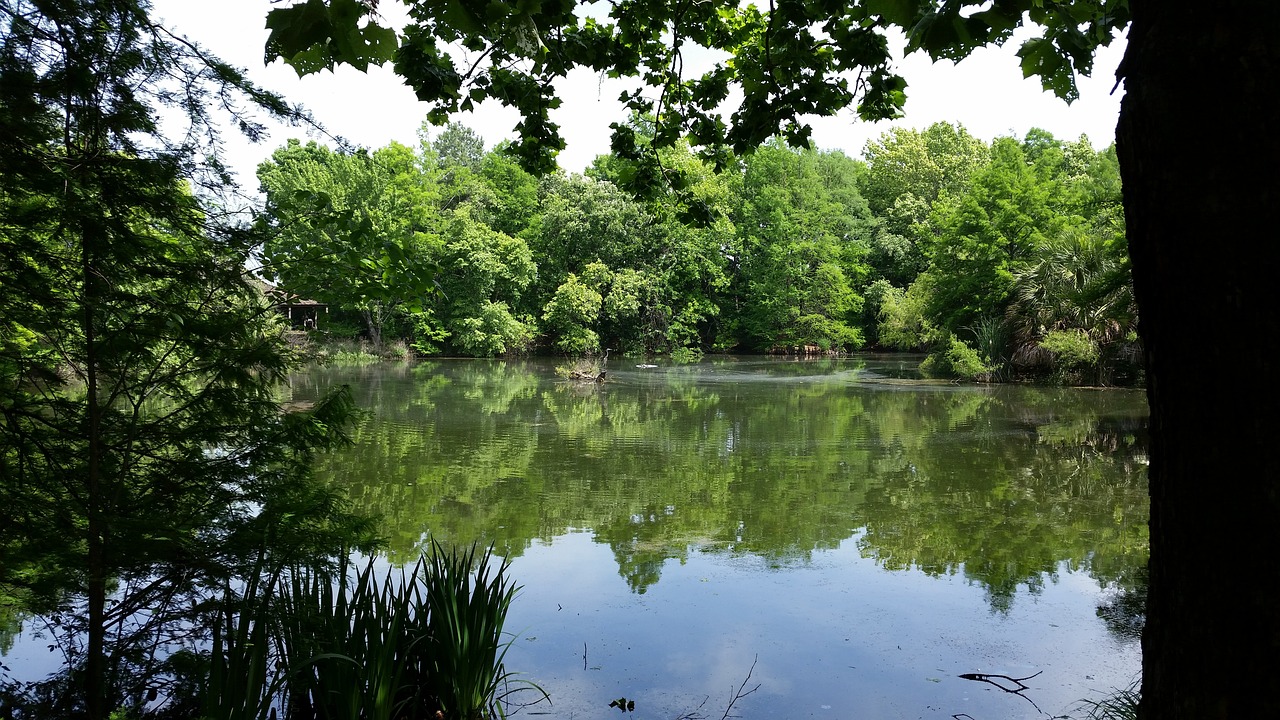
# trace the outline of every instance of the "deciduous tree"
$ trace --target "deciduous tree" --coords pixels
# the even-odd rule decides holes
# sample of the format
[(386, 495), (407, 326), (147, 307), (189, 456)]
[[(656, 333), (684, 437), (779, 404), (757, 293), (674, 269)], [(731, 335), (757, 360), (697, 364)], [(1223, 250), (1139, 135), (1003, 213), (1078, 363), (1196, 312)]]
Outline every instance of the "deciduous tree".
[(423, 173), (411, 148), (395, 143), (375, 151), (338, 152), (312, 141), (304, 145), (293, 139), (258, 168), (258, 178), (267, 197), (267, 215), (272, 231), (263, 247), (264, 271), (290, 293), (357, 311), (363, 316), (369, 338), (376, 345), (381, 343), (383, 326), (398, 308), (421, 309), (423, 299), (433, 291), (431, 268), (420, 247), (430, 233), (438, 231), (437, 188)]
[(746, 159), (739, 206), (734, 217), (741, 239), (738, 323), (749, 350), (761, 351), (776, 347), (814, 346), (824, 349), (857, 349), (864, 341), (858, 324), (863, 298), (856, 291), (869, 270), (865, 263), (871, 224), (868, 210), (856, 187), (857, 164), (842, 154), (792, 150), (777, 143), (761, 148)]

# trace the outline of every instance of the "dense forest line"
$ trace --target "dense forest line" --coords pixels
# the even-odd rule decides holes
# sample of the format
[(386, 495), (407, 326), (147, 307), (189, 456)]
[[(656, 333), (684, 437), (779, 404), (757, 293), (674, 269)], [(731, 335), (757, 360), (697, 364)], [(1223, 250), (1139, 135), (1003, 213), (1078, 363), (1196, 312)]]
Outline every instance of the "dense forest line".
[[(477, 134), (455, 122), (433, 137), (425, 127), (417, 148), (394, 143), (375, 150), (341, 151), (291, 140), (258, 169), (272, 231), (265, 245), (263, 273), (292, 293), (327, 304), (334, 310), (324, 325), (332, 333), (404, 340), (419, 354), (490, 356), (534, 352), (668, 354), (687, 361), (707, 352), (827, 353), (879, 348), (929, 352), (924, 369), (936, 375), (995, 381), (1034, 374), (1068, 382), (1105, 383), (1135, 381), (1140, 363), (1115, 147), (1097, 152), (1086, 137), (1064, 142), (1039, 129), (985, 143), (955, 124), (938, 123), (922, 131), (896, 128), (867, 144), (862, 160), (834, 151), (800, 150), (773, 141), (716, 174), (683, 145), (659, 155), (679, 185), (648, 203), (620, 189), (644, 170), (613, 155), (601, 156), (582, 174), (532, 177), (500, 147), (487, 151)], [(650, 127), (639, 119), (632, 124), (641, 137)]]

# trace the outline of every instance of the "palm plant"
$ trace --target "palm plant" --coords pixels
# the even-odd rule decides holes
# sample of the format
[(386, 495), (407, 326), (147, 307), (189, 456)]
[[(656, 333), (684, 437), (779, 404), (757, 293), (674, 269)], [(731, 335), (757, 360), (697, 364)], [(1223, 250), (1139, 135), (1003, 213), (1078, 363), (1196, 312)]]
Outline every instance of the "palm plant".
[(1125, 244), (1079, 229), (1068, 229), (1036, 248), (1028, 264), (1015, 274), (1014, 298), (1007, 315), (1014, 338), (1014, 362), (1024, 366), (1052, 366), (1054, 358), (1045, 341), (1054, 334), (1059, 338), (1070, 336), (1081, 338), (1092, 351), (1078, 353), (1081, 358), (1096, 358), (1090, 363), (1099, 380), (1105, 382), (1113, 364), (1127, 346), (1135, 342), (1137, 314)]

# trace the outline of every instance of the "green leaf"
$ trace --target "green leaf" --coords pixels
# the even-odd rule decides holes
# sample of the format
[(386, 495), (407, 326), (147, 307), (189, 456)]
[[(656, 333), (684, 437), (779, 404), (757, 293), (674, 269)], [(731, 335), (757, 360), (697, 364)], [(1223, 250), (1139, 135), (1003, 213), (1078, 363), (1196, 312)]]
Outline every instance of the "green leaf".
[(1024, 77), (1039, 76), (1044, 89), (1052, 92), (1060, 98), (1070, 103), (1079, 97), (1074, 70), (1070, 62), (1049, 39), (1042, 38), (1034, 38), (1023, 43), (1017, 54), (1020, 59)]
[(293, 67), (300, 77), (332, 67), (337, 63), (345, 63), (364, 71), (371, 64), (381, 64), (393, 59), (399, 43), (395, 31), (368, 20), (361, 26), (370, 9), (356, 0), (332, 0), (328, 5), (322, 0), (309, 0), (302, 4), (271, 10), (267, 16), (266, 27), (271, 30), (266, 45), (265, 61), (269, 63), (278, 57)]
[(913, 22), (919, 15), (921, 3), (919, 0), (868, 0), (865, 4), (866, 9), (869, 14), (881, 16), (890, 23), (901, 26), (906, 26)]

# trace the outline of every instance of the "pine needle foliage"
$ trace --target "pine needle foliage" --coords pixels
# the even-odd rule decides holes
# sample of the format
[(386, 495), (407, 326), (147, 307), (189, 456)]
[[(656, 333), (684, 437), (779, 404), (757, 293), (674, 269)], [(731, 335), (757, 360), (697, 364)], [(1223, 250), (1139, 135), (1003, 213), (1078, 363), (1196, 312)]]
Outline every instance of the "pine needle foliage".
[[(293, 364), (278, 321), (244, 268), (260, 238), (222, 212), (227, 175), (216, 159), (220, 132), (205, 108), (220, 107), (251, 136), (258, 126), (237, 105), (289, 116), (284, 102), (251, 86), (239, 72), (152, 22), (146, 0), (0, 0), (0, 270), (0, 591), (45, 620), (66, 664), (59, 676), (31, 688), (0, 688), (10, 716), (106, 718), (114, 712), (136, 713), (177, 700), (185, 676), (173, 663), (199, 664), (198, 651), (214, 627), (207, 622), (240, 602), (240, 591), (292, 560), (322, 558), (363, 538), (369, 526), (310, 476), (313, 454), (345, 442), (355, 407), (342, 390), (305, 412), (284, 412), (275, 394)], [(31, 698), (31, 706), (12, 704), (7, 698)]]

